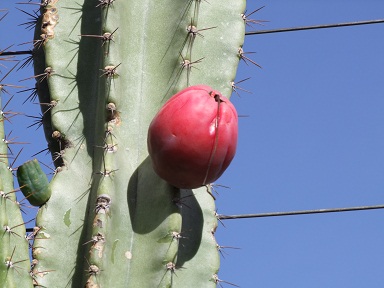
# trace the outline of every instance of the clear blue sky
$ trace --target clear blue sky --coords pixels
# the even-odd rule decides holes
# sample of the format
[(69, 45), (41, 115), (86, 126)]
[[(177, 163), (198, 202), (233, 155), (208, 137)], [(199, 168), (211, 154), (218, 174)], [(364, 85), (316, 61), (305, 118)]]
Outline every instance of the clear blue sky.
[[(232, 99), (240, 114), (249, 116), (240, 119), (238, 153), (231, 166), (217, 183), (231, 187), (231, 189), (218, 188), (217, 212), (224, 214), (238, 214), (384, 204), (384, 23), (364, 26), (247, 36), (244, 51), (258, 52), (249, 56), (264, 68), (240, 64), (237, 80), (253, 77), (240, 85), (254, 94), (241, 93), (241, 98), (234, 95)], [(224, 221), (225, 227), (220, 226), (217, 233), (219, 245), (240, 247), (240, 250), (225, 249), (219, 277), (245, 288), (316, 287), (380, 288), (384, 287), (384, 210), (369, 211)], [(312, 1), (264, 1), (248, 0), (248, 13), (266, 4), (266, 7), (251, 17), (270, 21), (263, 26), (253, 25), (257, 30), (384, 18), (384, 1), (377, 0), (363, 1)], [(12, 133), (22, 141), (33, 142), (24, 153), (25, 161), (31, 154), (47, 147), (41, 130), (25, 129), (25, 117), (13, 118)], [(0, 22), (1, 49), (9, 44), (31, 41), (23, 27), (11, 27), (16, 33), (10, 34), (4, 22)], [(26, 99), (20, 95), (19, 101), (13, 102), (14, 110), (28, 110), (27, 114), (38, 115), (38, 105), (27, 104), (21, 109), (17, 106)], [(18, 10), (7, 16), (14, 23), (24, 22), (25, 18)], [(17, 79), (31, 77), (31, 70), (22, 70)], [(25, 86), (32, 86), (32, 81)]]
[[(230, 190), (221, 188), (217, 206), (221, 214), (236, 214), (384, 204), (384, 24), (247, 36), (244, 50), (258, 52), (250, 56), (264, 69), (243, 65), (239, 67), (238, 80), (253, 77), (241, 86), (254, 93), (231, 98), (239, 112), (250, 117), (240, 119), (238, 153), (232, 165), (218, 183), (230, 186)], [(371, 287), (384, 287), (384, 231), (383, 226), (384, 210), (343, 213), (224, 221), (226, 227), (220, 227), (217, 236), (219, 244), (240, 247), (241, 250), (226, 249), (228, 253), (222, 261), (220, 277), (243, 287), (275, 288), (280, 287)], [(267, 29), (377, 19), (384, 19), (384, 1), (248, 1), (248, 11), (267, 5), (253, 17), (270, 21), (258, 29)]]

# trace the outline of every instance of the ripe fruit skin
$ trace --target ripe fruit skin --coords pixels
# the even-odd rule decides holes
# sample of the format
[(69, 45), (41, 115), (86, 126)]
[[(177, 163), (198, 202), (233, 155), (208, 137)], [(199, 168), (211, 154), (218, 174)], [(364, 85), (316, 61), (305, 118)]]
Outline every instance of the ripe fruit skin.
[(219, 178), (229, 165), (235, 155), (237, 143), (238, 129), (238, 118), (236, 110), (230, 101), (207, 85), (197, 85), (188, 87), (171, 97), (160, 110), (150, 124), (147, 141), (149, 154), (152, 160), (154, 170), (159, 176), (175, 187), (186, 189), (197, 188), (213, 182)]

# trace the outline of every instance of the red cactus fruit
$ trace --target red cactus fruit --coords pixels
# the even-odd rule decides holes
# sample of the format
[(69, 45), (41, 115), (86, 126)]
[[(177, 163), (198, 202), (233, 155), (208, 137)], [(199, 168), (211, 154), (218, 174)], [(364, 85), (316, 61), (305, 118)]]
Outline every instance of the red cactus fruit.
[(238, 131), (238, 118), (236, 110), (230, 101), (218, 92), (205, 85), (199, 85), (186, 88), (170, 98), (159, 111), (150, 124), (147, 141), (149, 154), (151, 158), (155, 172), (162, 178), (175, 187), (187, 189), (197, 188), (213, 182), (221, 176), (232, 160), (236, 151)]

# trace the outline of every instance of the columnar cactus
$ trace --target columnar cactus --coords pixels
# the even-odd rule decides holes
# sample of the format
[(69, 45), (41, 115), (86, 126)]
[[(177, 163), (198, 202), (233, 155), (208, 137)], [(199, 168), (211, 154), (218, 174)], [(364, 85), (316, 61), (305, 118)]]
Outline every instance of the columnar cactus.
[[(218, 282), (219, 259), (218, 248), (214, 235), (217, 225), (214, 200), (210, 185), (191, 190), (176, 188), (161, 179), (153, 170), (146, 146), (148, 126), (156, 113), (169, 97), (188, 86), (200, 84), (209, 85), (229, 98), (239, 61), (242, 57), (245, 26), (244, 12), (246, 0), (219, 1), (183, 0), (143, 1), (123, 0), (42, 0), (35, 30), (33, 56), (37, 91), (42, 109), (42, 122), (49, 149), (56, 167), (55, 174), (49, 185), (50, 199), (39, 208), (33, 233), (27, 237), (33, 239), (32, 262), (30, 267), (25, 230), (18, 203), (15, 198), (12, 173), (7, 160), (7, 143), (0, 141), (0, 221), (3, 231), (0, 244), (0, 283), (5, 287), (195, 287), (215, 287)], [(1, 124), (0, 137), (5, 137)], [(7, 115), (1, 114), (3, 122)]]

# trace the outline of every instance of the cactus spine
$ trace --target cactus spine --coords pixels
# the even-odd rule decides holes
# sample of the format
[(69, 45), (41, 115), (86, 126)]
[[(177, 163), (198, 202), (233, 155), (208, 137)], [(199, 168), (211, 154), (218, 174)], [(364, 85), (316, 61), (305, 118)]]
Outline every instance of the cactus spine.
[[(13, 180), (12, 169), (7, 158), (8, 150), (8, 144), (4, 141), (0, 141), (0, 229), (0, 282), (3, 287), (32, 287), (32, 283), (28, 274), (29, 268), (28, 243), (24, 237), (26, 232), (21, 213), (20, 203), (16, 199)], [(0, 110), (0, 138), (5, 140), (4, 123), (7, 119), (7, 114)]]
[[(57, 171), (50, 184), (52, 196), (38, 211), (34, 233), (31, 273), (24, 267), (16, 279), (12, 268), (4, 264), (11, 254), (18, 260), (28, 259), (27, 240), (10, 233), (4, 233), (0, 247), (0, 275), (8, 287), (97, 287), (215, 287), (218, 281), (219, 255), (214, 235), (217, 225), (214, 200), (208, 187), (191, 190), (176, 189), (158, 177), (152, 169), (146, 146), (147, 128), (152, 118), (161, 106), (170, 96), (189, 85), (206, 84), (230, 97), (239, 59), (238, 52), (244, 40), (245, 23), (242, 17), (245, 7), (245, 0), (235, 0), (231, 2), (191, 0), (138, 1), (124, 0), (43, 0), (41, 6), (35, 36), (33, 53), (36, 85), (40, 103), (51, 103), (42, 107), (42, 121), (46, 137)], [(0, 219), (3, 226), (12, 218), (18, 224), (22, 223), (19, 209), (12, 193), (6, 198), (2, 193)], [(1, 191), (13, 191), (12, 175), (6, 160), (1, 159)], [(7, 144), (1, 144), (1, 155), (7, 155)], [(16, 234), (25, 235), (22, 224)]]

